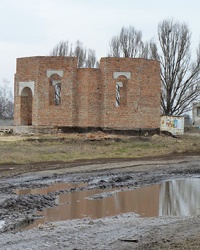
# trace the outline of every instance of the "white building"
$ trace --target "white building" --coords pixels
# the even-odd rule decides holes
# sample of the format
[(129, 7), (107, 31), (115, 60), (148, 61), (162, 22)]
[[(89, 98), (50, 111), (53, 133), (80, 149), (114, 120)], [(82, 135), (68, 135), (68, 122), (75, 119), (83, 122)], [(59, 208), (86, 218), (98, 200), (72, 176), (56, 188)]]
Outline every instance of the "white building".
[(200, 102), (197, 102), (193, 104), (192, 115), (193, 113), (193, 125), (196, 126), (200, 126)]

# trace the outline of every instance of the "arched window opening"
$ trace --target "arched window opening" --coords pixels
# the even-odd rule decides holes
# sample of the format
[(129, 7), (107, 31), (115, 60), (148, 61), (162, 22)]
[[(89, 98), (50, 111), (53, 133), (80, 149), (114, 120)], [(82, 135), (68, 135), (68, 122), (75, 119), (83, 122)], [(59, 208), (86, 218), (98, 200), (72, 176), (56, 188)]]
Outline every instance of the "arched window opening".
[(121, 82), (117, 82), (116, 85), (116, 107), (119, 107), (120, 105), (120, 88), (123, 87), (123, 83)]
[(128, 79), (124, 76), (120, 76), (116, 79), (118, 80), (116, 83), (116, 107), (125, 106), (127, 105), (127, 83)]
[(61, 77), (59, 76), (60, 75), (55, 74), (51, 75), (49, 79), (50, 83), (49, 88), (49, 104), (52, 105), (60, 105), (61, 103)]

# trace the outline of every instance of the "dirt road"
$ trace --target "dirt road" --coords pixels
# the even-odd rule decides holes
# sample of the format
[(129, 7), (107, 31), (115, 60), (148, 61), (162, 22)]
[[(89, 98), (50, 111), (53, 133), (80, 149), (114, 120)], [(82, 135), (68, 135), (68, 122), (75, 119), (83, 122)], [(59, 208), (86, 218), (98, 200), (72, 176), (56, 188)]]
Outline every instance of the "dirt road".
[[(65, 164), (58, 163), (46, 164), (41, 172), (42, 166), (36, 165), (27, 165), (25, 171), (23, 166), (1, 166), (1, 172), (6, 174), (0, 180), (0, 249), (4, 250), (29, 249), (104, 249), (200, 249), (200, 240), (199, 236), (200, 226), (200, 218), (198, 215), (185, 217), (173, 216), (164, 217), (142, 218), (134, 213), (119, 214), (114, 216), (98, 219), (92, 219), (88, 218), (54, 222), (41, 224), (32, 229), (26, 230), (22, 230), (23, 226), (39, 217), (36, 212), (56, 205), (56, 198), (59, 194), (67, 192), (75, 192), (79, 190), (104, 189), (106, 193), (107, 188), (116, 188), (121, 189), (125, 188), (133, 189), (162, 182), (166, 180), (200, 176), (200, 156), (172, 156), (170, 157), (160, 158), (149, 160), (106, 160), (78, 162)], [(38, 188), (50, 185), (55, 182), (80, 183), (86, 183), (86, 186), (82, 186), (77, 189), (61, 190), (41, 195), (37, 194), (31, 194), (17, 195), (13, 190), (30, 189)]]

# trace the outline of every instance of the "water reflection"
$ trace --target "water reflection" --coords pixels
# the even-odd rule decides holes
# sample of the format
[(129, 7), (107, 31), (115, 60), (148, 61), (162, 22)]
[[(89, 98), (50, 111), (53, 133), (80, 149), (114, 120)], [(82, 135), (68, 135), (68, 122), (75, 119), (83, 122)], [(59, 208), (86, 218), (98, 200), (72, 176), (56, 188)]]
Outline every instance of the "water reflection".
[(159, 210), (159, 215), (162, 216), (188, 216), (192, 215), (195, 216), (200, 214), (200, 197), (199, 193), (200, 187), (200, 178), (189, 178), (185, 179), (177, 180), (172, 180), (161, 184), (160, 187)]

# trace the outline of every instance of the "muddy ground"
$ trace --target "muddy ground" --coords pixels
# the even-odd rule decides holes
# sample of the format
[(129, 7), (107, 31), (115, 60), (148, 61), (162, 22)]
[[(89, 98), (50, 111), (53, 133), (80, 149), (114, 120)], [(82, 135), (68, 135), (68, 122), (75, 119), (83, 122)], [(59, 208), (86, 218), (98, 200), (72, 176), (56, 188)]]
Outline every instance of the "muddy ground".
[(36, 212), (55, 205), (57, 196), (61, 193), (70, 192), (76, 192), (76, 189), (70, 190), (61, 190), (43, 195), (34, 194), (20, 195), (16, 195), (12, 190), (20, 189), (44, 187), (56, 182), (86, 183), (87, 185), (77, 189), (104, 189), (112, 187), (125, 188), (123, 187), (136, 188), (161, 182), (167, 180), (185, 177), (200, 176), (200, 156), (190, 155), (170, 155), (172, 156), (153, 159), (127, 160), (126, 159), (120, 160), (97, 160), (62, 164), (54, 162), (41, 166), (40, 164), (28, 165), (1, 165), (0, 170), (1, 174), (0, 183), (0, 249), (4, 250), (31, 249), (100, 249), (200, 249), (200, 216), (190, 217), (165, 217), (143, 218), (134, 213), (122, 214), (101, 219), (93, 219), (88, 218), (41, 224), (32, 229), (26, 230), (22, 230), (23, 226), (35, 220), (38, 216)]

